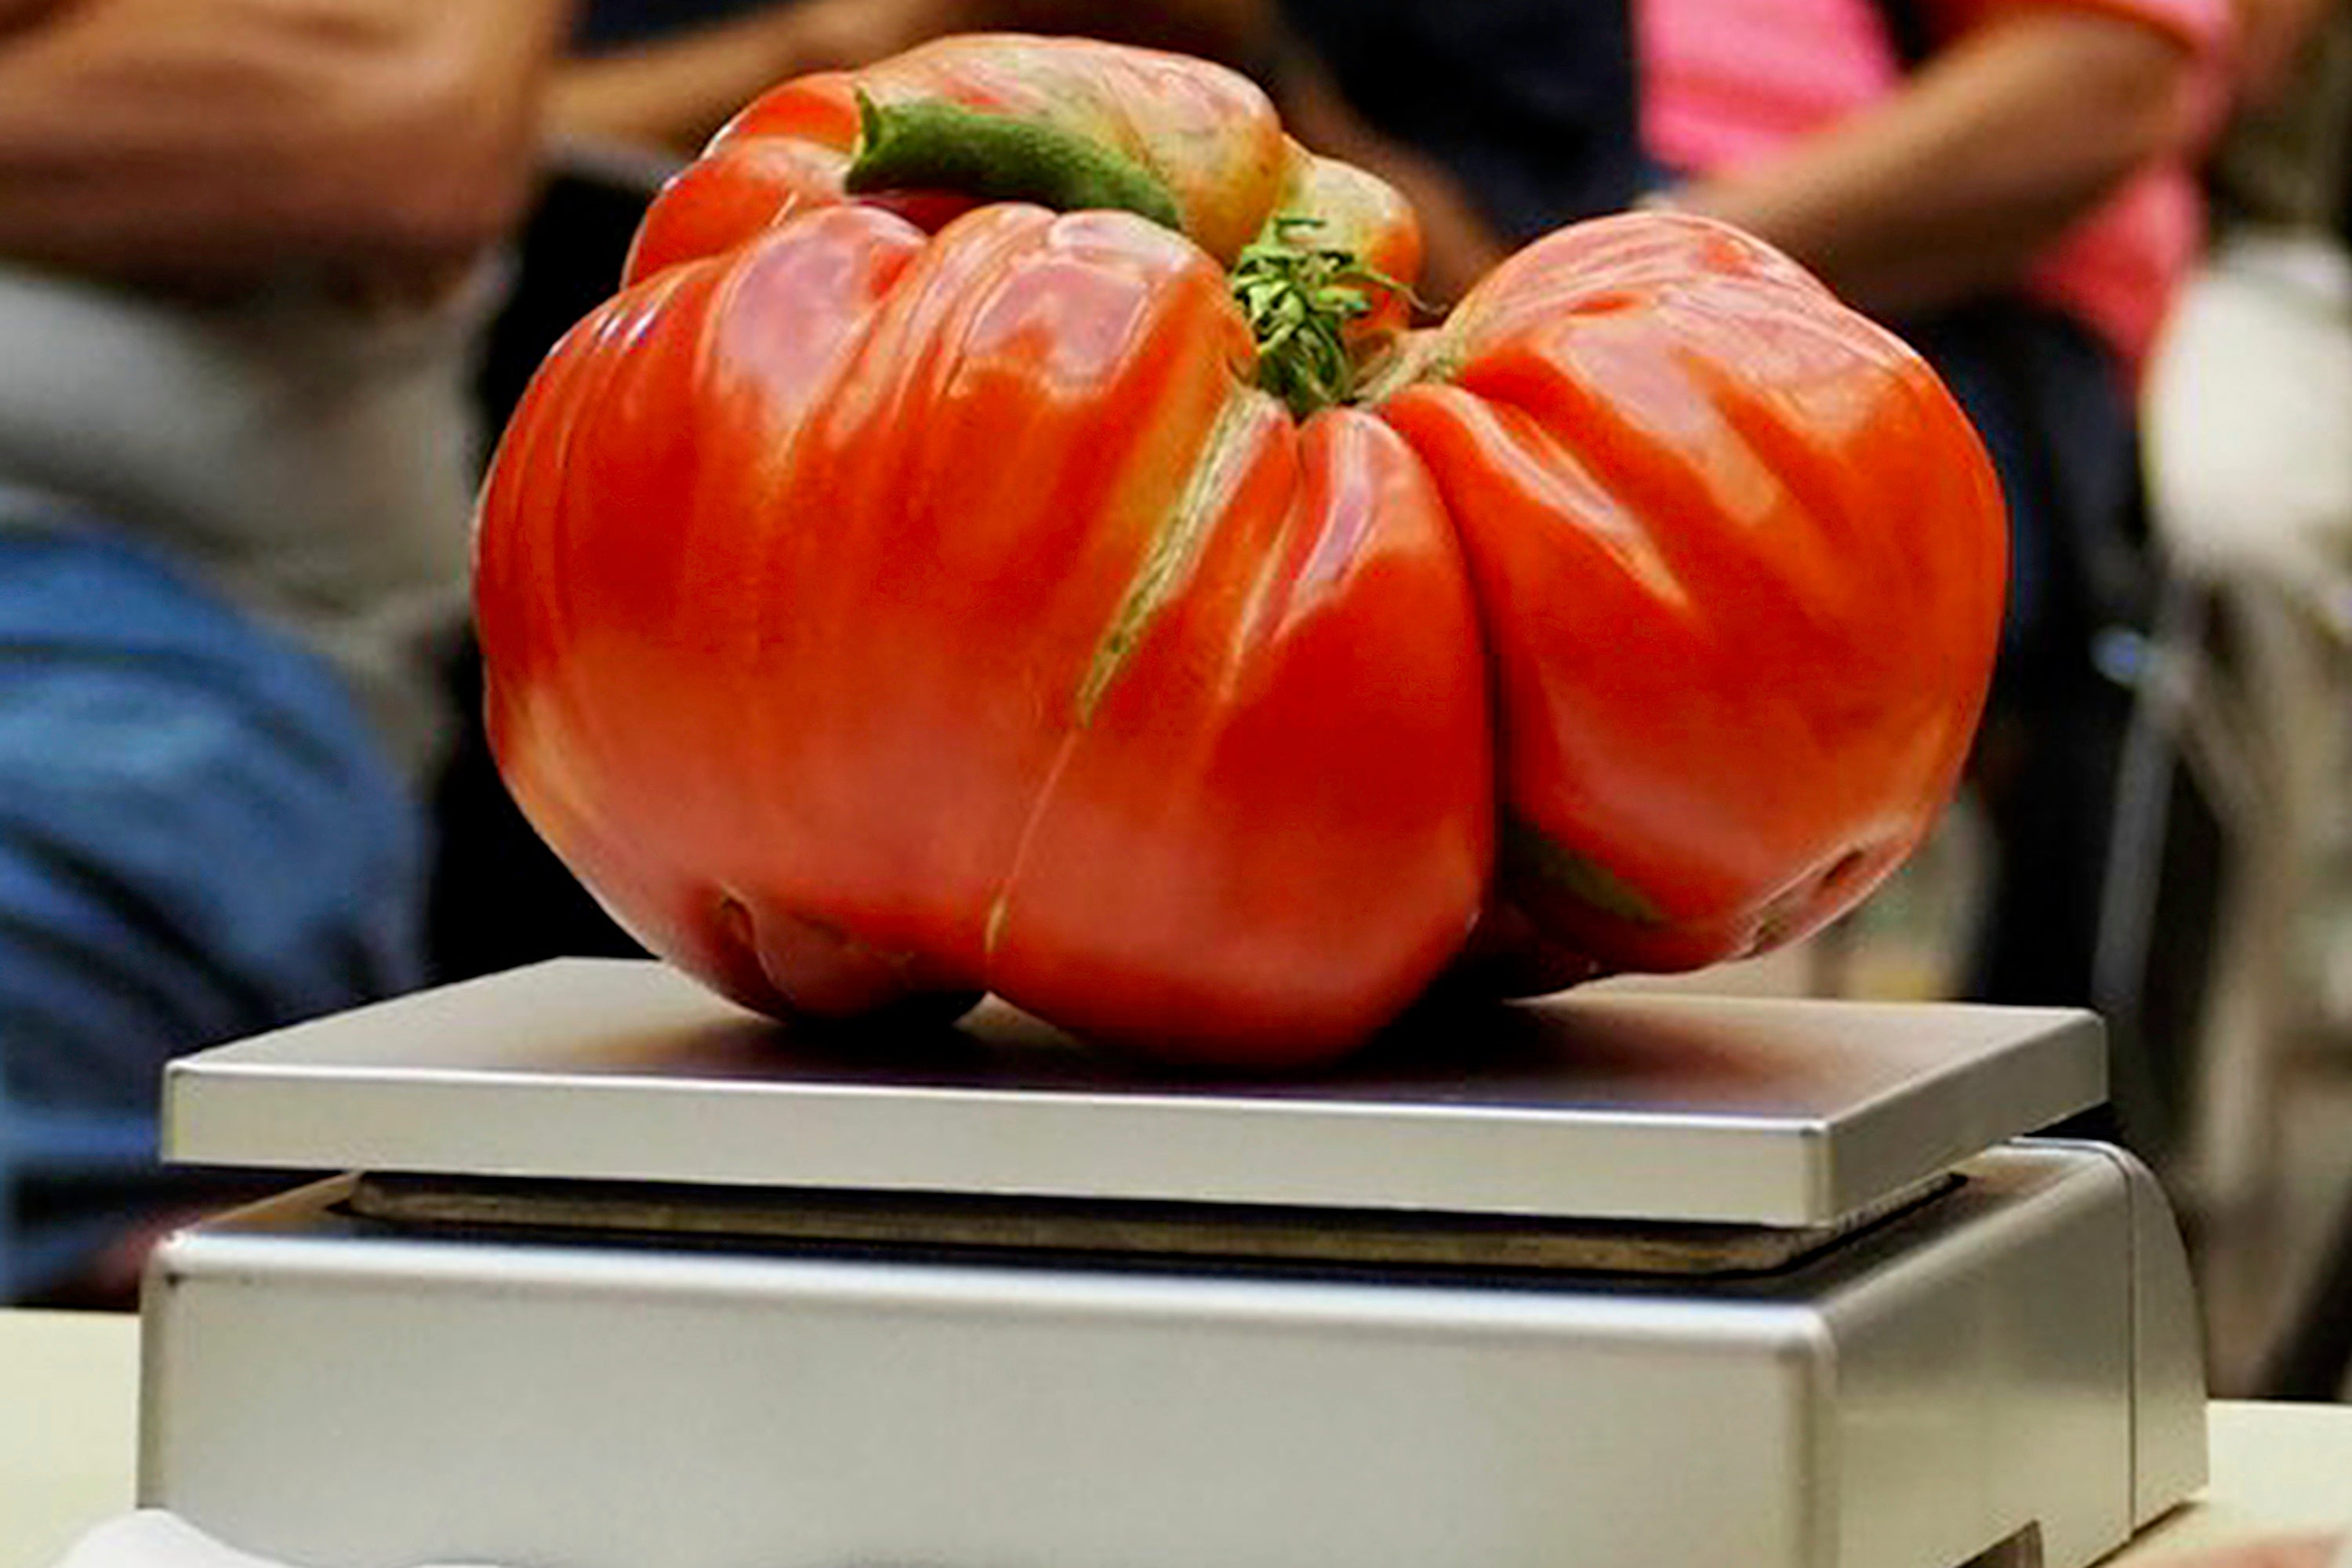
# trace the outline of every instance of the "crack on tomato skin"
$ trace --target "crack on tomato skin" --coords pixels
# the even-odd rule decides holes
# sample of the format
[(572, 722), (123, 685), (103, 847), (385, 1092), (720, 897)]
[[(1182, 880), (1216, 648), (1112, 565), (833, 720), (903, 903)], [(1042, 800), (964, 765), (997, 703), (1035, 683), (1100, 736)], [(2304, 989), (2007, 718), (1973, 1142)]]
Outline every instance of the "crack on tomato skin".
[(996, 990), (996, 960), (1010, 921), (1012, 900), (1029, 860), (1032, 846), (1057, 794), (1060, 779), (1075, 755), (1085, 731), (1076, 726), (1066, 732), (1031, 804), (1003, 883), (991, 904), (984, 922), (982, 958), (982, 979), (984, 989)]
[[(1009, 874), (1005, 886), (1000, 889), (991, 905), (984, 924), (982, 948), (983, 966), (992, 965), (1010, 911), (1013, 878)], [(1024, 833), (1024, 841), (1028, 831), (1033, 831), (1036, 818), (1034, 815), (1029, 828)], [(1020, 854), (1016, 850), (1016, 863)]]
[[(871, 426), (921, 431), (930, 423), (904, 413), (925, 398), (952, 405), (970, 377), (1004, 373), (975, 347), (972, 323), (1006, 298), (1003, 273), (1027, 262), (1108, 269), (1120, 280), (1153, 284), (1181, 262), (1180, 291), (1144, 291), (1150, 332), (1178, 327), (1139, 348), (1133, 321), (1121, 327), (1118, 382), (1150, 408), (1181, 408), (1183, 417), (1140, 428), (1129, 418), (1093, 418), (1076, 445), (1043, 428), (1055, 489), (1041, 492), (1037, 470), (998, 447), (986, 447), (992, 479), (1031, 522), (1068, 534), (1070, 516), (1097, 514), (1112, 543), (1066, 542), (1100, 554), (1100, 563), (1068, 580), (1085, 590), (1082, 603), (1065, 593), (1042, 605), (1045, 658), (1025, 665), (1023, 723), (1036, 731), (1001, 816), (992, 816), (987, 860), (974, 864), (973, 900), (950, 939), (960, 977), (984, 984), (1013, 928), (1010, 917), (1045, 802), (1057, 798), (1073, 737), (1083, 727), (1077, 693), (1093, 668), (1101, 697), (1127, 650), (1103, 659), (1104, 629), (1123, 607), (1144, 609), (1125, 635), (1139, 638), (1151, 610), (1175, 601), (1199, 548), (1167, 537), (1181, 497), (1189, 494), (1236, 391), (1242, 353), (1206, 352), (1228, 336), (1215, 312), (1231, 313), (1220, 279), (1184, 242), (1118, 214), (1055, 217), (1040, 209), (1001, 207), (967, 216), (964, 225), (1017, 224), (1024, 232), (994, 264), (975, 270), (956, 308), (946, 308), (919, 333), (908, 327), (896, 339), (927, 342), (925, 371), (863, 416)], [(895, 461), (867, 466), (860, 483), (903, 487), (919, 471), (940, 520), (985, 505), (966, 472), (934, 460), (957, 447), (944, 436), (895, 448)], [(927, 260), (946, 247), (973, 244), (968, 231), (952, 230), (933, 244), (910, 277), (936, 282)], [(1139, 594), (1136, 575), (1154, 560), (1160, 551), (1158, 589)]]
[(1255, 456), (1255, 445), (1244, 438), (1255, 423), (1255, 414), (1271, 397), (1250, 387), (1236, 387), (1219, 411), (1181, 497), (1152, 537), (1144, 558), (1088, 665), (1075, 700), (1075, 726), (1081, 731), (1089, 725), (1101, 701), (1160, 611), (1173, 598), (1189, 568), (1198, 557), (1223, 500)]
[(1005, 879), (985, 918), (982, 963), (988, 984), (994, 985), (998, 958), (1011, 923), (1012, 907), (1028, 867), (1034, 842), (1060, 795), (1062, 778), (1091, 731), (1091, 721), (1120, 672), (1141, 644), (1159, 613), (1175, 599), (1192, 566), (1198, 561), (1224, 507), (1261, 455), (1261, 443), (1252, 436), (1271, 422), (1287, 422), (1276, 398), (1244, 383), (1235, 382), (1211, 425), (1181, 497), (1156, 531), (1106, 634), (1097, 646), (1073, 701), (1070, 721), (1030, 807)]

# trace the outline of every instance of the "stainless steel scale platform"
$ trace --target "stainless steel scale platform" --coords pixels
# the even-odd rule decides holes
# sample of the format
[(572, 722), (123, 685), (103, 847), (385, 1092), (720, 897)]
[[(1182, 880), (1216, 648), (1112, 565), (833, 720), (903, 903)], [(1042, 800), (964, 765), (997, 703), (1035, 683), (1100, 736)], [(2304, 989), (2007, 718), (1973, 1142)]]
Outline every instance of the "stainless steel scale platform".
[(205, 1053), (173, 1066), (166, 1089), (166, 1153), (183, 1162), (346, 1172), (175, 1236), (148, 1279), (142, 1494), (247, 1549), (330, 1568), (467, 1560), (568, 1568), (1948, 1568), (1974, 1560), (2074, 1568), (2114, 1548), (2203, 1482), (2203, 1394), (2193, 1301), (2173, 1219), (2147, 1173), (2114, 1148), (2023, 1137), (2104, 1097), (2102, 1032), (2079, 1012), (1580, 994), (1417, 1023), (1347, 1068), (1305, 1082), (1156, 1078), (1086, 1055), (1046, 1026), (992, 1003), (957, 1026), (856, 1043), (760, 1021), (653, 963), (565, 961), (408, 998)]

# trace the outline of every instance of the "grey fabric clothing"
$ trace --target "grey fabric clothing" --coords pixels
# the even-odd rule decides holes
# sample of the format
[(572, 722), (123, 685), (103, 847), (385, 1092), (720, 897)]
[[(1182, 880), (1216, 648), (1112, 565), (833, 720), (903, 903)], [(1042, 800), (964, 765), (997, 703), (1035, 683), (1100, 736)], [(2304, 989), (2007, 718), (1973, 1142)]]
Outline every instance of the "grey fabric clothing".
[(443, 644), (463, 616), (476, 437), (467, 394), (470, 344), (493, 288), (488, 280), (433, 310), (365, 316), (301, 291), (217, 306), (163, 300), (0, 261), (0, 483), (127, 522), (242, 606), (326, 657), (351, 686), (393, 754), (414, 773), (433, 762), (448, 727), (438, 669)]

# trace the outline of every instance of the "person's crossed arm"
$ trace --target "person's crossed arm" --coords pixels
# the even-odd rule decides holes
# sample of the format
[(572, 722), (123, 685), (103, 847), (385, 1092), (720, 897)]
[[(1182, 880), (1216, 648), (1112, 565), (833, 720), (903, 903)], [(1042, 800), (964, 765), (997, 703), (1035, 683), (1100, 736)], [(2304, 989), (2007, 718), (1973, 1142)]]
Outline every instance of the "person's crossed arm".
[(2011, 5), (1990, 16), (1919, 69), (1895, 96), (1749, 168), (1698, 179), (1673, 195), (1674, 205), (1734, 222), (1795, 255), (1852, 301), (1876, 313), (1900, 313), (1942, 307), (2014, 282), (2032, 260), (2141, 168), (2192, 147), (2199, 132), (2200, 41), (2126, 15), (2071, 5)]
[(725, 20), (681, 29), (614, 51), (567, 61), (558, 73), (549, 101), (551, 127), (558, 134), (582, 140), (618, 140), (690, 153), (742, 105), (782, 80), (814, 71), (858, 68), (949, 33), (981, 31), (1076, 33), (1243, 63), (1258, 52), (1272, 23), (1265, 0), (774, 0)]
[(506, 230), (526, 197), (539, 135), (541, 80), (563, 37), (570, 0), (0, 0), (0, 258), (84, 275), (209, 289), (234, 289), (304, 273), (342, 285), (429, 281), (463, 264)]

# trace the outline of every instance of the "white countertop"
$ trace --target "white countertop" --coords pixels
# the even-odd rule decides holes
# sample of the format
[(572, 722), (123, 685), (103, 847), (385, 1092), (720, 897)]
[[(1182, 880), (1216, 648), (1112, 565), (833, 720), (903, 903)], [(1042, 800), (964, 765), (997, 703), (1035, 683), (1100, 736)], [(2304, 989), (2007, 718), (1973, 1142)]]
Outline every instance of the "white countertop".
[(0, 1310), (0, 1568), (47, 1568), (83, 1529), (132, 1506), (136, 1452), (138, 1324), (131, 1316)]
[[(130, 1317), (0, 1310), (0, 1568), (47, 1568), (83, 1529), (133, 1506), (139, 1325)], [(2352, 1527), (2352, 1407), (2216, 1403), (2210, 1411), (2213, 1482), (2205, 1497), (2179, 1510), (2109, 1562), (2116, 1568), (2144, 1568), (2178, 1554), (2278, 1530)]]

